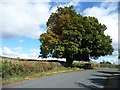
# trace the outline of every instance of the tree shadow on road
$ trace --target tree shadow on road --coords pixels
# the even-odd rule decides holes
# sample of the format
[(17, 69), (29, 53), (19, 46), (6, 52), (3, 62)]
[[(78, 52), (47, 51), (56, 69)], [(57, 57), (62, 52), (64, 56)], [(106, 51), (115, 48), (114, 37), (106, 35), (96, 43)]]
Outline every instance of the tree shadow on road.
[(96, 72), (107, 74), (120, 74), (120, 72), (117, 72), (113, 71), (115, 72), (111, 71), (98, 71)]
[(85, 90), (89, 89), (87, 90), (101, 90), (99, 88), (93, 85), (88, 85), (78, 82), (80, 83), (77, 82), (73, 82), (78, 86), (84, 88)]
[(99, 78), (93, 78), (88, 80), (93, 84), (91, 85), (89, 85), (78, 82), (74, 82), (77, 86), (82, 87), (89, 90), (101, 90), (101, 87), (100, 86), (104, 85), (106, 80), (107, 79)]
[[(104, 71), (105, 70), (97, 71), (98, 72), (98, 74), (92, 74), (92, 75), (94, 78), (88, 79), (91, 82), (91, 85), (88, 85), (80, 82), (74, 82), (77, 86), (85, 88), (85, 89), (88, 89), (88, 90), (106, 90), (106, 89), (102, 88), (107, 85), (108, 82), (108, 79), (111, 75), (118, 74), (119, 76), (120, 77), (120, 72), (116, 72), (116, 71)], [(119, 84), (120, 84), (120, 81)], [(120, 80), (120, 78), (119, 79)], [(108, 90), (108, 89), (107, 90)]]
[(107, 78), (111, 75), (102, 75), (104, 74), (98, 75), (96, 74), (92, 74), (92, 76), (99, 77), (105, 77)]

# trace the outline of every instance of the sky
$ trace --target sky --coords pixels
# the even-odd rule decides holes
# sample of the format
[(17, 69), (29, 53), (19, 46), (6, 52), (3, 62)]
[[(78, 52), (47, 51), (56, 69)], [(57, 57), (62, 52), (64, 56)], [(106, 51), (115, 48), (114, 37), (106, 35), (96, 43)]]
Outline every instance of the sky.
[(113, 62), (116, 63), (118, 62), (117, 56), (118, 58), (118, 1), (117, 3), (118, 0), (93, 0), (58, 0), (57, 2), (54, 0), (8, 0), (0, 0), (0, 43), (1, 41), (0, 48), (0, 55), (11, 57), (30, 58), (38, 59), (38, 54), (39, 56), (40, 48), (39, 50), (41, 43), (39, 42), (39, 38), (41, 34), (46, 32), (46, 23), (48, 19), (52, 12), (55, 12), (57, 9), (57, 7), (61, 7), (73, 5), (76, 12), (85, 16), (93, 16), (97, 18), (98, 18), (99, 22), (106, 25), (107, 26), (107, 30), (105, 31), (105, 35), (109, 35), (112, 39), (112, 44), (114, 48), (114, 51), (112, 56), (108, 56), (102, 57), (99, 58), (98, 62), (105, 60), (107, 60), (113, 63)]

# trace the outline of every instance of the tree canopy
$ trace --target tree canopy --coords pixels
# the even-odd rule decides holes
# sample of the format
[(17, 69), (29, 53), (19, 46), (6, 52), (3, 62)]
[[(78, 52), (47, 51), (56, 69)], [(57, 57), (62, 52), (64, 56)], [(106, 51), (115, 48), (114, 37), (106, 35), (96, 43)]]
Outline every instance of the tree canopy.
[(96, 59), (97, 58), (101, 56), (110, 55), (112, 54), (113, 50), (113, 48), (111, 44), (112, 42), (112, 38), (111, 40), (110, 36), (104, 34), (104, 32), (107, 28), (105, 25), (100, 23), (97, 18), (89, 16), (84, 16), (75, 12), (73, 5), (68, 7), (57, 7), (59, 8), (55, 12), (51, 14), (46, 24), (47, 26), (47, 28), (46, 33), (41, 34), (40, 37), (40, 41), (42, 44), (40, 47), (41, 52), (40, 53), (41, 56), (44, 57), (49, 57), (62, 58), (66, 58), (67, 63), (70, 65), (73, 61), (73, 60), (77, 60), (81, 61), (81, 60), (85, 61), (89, 61), (90, 60), (89, 58), (91, 57)]

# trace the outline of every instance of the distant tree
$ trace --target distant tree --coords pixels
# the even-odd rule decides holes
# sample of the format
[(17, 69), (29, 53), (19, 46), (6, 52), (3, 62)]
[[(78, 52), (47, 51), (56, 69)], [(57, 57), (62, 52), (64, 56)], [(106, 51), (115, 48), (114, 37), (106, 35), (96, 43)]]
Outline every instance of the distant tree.
[(107, 61), (105, 63), (104, 59), (101, 63), (100, 61), (100, 64), (111, 64), (111, 62)]
[(100, 61), (100, 64), (105, 64), (105, 63), (104, 59), (101, 63)]
[(40, 35), (40, 41), (42, 44), (40, 47), (41, 52), (40, 53), (41, 56), (46, 58), (46, 57), (65, 58), (66, 58), (66, 62), (70, 65), (72, 64), (73, 60), (77, 60), (81, 61), (81, 60), (85, 61), (89, 61), (90, 60), (89, 58), (91, 57), (96, 59), (101, 56), (110, 55), (112, 54), (113, 50), (113, 48), (111, 44), (112, 42), (110, 36), (106, 35), (104, 35), (104, 31), (107, 29), (105, 25), (100, 23), (99, 22), (97, 18), (88, 16), (83, 16), (80, 14), (76, 13), (76, 12), (73, 7), (74, 6), (70, 6), (68, 7), (58, 7), (57, 11), (56, 12), (51, 14), (46, 24), (47, 26), (47, 32)]
[(107, 61), (106, 64), (110, 64), (112, 63)]

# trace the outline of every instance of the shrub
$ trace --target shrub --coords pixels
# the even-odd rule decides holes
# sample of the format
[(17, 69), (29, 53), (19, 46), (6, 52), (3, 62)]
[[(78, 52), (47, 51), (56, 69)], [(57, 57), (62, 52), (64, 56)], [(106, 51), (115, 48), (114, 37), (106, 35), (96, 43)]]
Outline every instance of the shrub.
[(62, 66), (60, 63), (56, 62), (48, 62), (34, 61), (20, 61), (14, 60), (6, 61), (8, 60), (3, 60), (2, 63), (2, 77), (5, 78), (11, 76), (18, 75), (22, 75), (32, 73), (37, 73), (46, 72), (50, 70), (60, 69)]
[(78, 62), (74, 62), (72, 65), (72, 67), (75, 67), (87, 69), (91, 69), (92, 67), (91, 63), (89, 62), (81, 62), (83, 63)]

